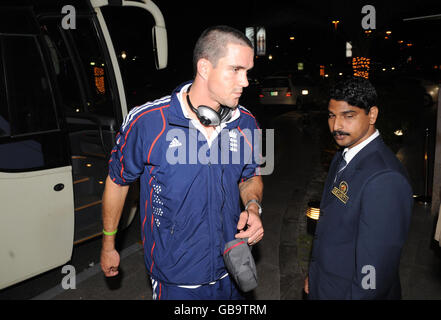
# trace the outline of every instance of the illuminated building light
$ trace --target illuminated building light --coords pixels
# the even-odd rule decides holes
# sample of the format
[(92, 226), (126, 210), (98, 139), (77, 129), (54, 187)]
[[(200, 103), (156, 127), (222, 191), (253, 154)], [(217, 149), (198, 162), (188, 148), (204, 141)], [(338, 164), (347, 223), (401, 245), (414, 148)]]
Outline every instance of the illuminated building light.
[(324, 77), (325, 75), (325, 66), (324, 65), (320, 65), (320, 76)]
[(370, 58), (362, 57), (353, 57), (352, 61), (353, 73), (354, 76), (363, 77), (367, 79), (368, 79), (369, 75), (370, 65)]
[(105, 69), (98, 67), (94, 67), (94, 71), (95, 83), (96, 89), (98, 94), (104, 94), (105, 92), (104, 70)]
[(308, 206), (306, 216), (311, 219), (315, 220), (319, 220), (320, 214), (320, 208), (318, 207)]

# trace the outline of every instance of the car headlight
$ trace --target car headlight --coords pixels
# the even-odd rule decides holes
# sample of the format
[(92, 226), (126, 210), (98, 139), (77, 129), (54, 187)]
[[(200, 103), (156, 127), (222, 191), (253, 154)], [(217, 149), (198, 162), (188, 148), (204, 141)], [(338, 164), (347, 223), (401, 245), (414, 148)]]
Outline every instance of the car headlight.
[(305, 89), (301, 91), (302, 95), (308, 95), (309, 93), (309, 91)]

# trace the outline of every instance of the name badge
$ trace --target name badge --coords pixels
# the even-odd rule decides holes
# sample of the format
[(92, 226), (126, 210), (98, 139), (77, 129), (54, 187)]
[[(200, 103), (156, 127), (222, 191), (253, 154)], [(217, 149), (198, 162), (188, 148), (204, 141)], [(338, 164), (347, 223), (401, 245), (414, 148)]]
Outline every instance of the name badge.
[(345, 205), (349, 199), (348, 195), (347, 197), (348, 186), (347, 182), (343, 181), (341, 181), (338, 188), (336, 187), (335, 186), (331, 192), (334, 195), (341, 201), (342, 201)]

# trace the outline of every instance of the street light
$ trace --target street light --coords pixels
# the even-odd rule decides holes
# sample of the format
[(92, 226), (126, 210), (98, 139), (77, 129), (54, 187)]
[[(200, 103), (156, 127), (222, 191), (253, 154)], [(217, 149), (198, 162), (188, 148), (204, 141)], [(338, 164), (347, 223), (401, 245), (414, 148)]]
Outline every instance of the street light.
[(320, 201), (313, 200), (308, 203), (308, 206), (306, 214), (307, 220), (307, 232), (312, 235), (314, 235), (317, 222), (319, 220), (320, 214)]
[(340, 21), (338, 20), (333, 20), (332, 22), (334, 25), (335, 31), (337, 28), (337, 26)]

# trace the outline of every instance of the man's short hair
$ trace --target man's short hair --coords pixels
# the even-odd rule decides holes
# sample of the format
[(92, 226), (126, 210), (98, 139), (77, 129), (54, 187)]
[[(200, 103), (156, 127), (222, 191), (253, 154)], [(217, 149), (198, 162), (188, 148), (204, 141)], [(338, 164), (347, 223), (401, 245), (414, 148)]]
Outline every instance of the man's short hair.
[(360, 77), (349, 77), (339, 81), (331, 88), (330, 93), (330, 98), (339, 101), (346, 101), (349, 105), (358, 107), (364, 109), (367, 115), (372, 106), (377, 106), (377, 93), (370, 81), (364, 78)]
[(208, 28), (202, 33), (196, 43), (193, 54), (193, 68), (196, 75), (197, 69), (197, 62), (202, 58), (204, 58), (211, 62), (214, 67), (216, 67), (218, 60), (226, 55), (227, 44), (232, 43), (247, 46), (253, 49), (253, 46), (249, 39), (240, 31), (234, 28), (223, 25)]

